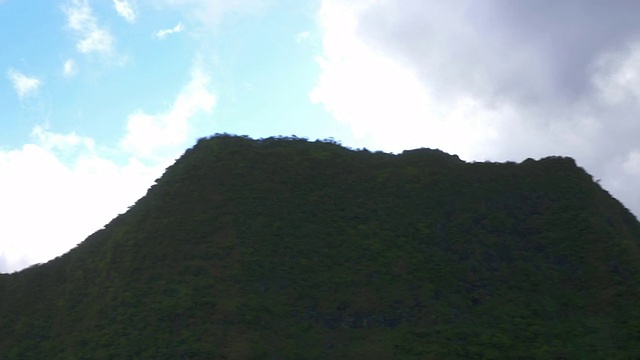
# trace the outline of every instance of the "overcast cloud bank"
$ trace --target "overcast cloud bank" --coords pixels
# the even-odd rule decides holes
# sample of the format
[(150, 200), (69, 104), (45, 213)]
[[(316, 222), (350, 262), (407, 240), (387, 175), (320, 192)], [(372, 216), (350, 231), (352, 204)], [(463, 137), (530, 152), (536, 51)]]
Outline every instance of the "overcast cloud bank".
[(640, 105), (640, 25), (634, 14), (638, 14), (640, 3), (589, 1), (469, 1), (401, 0), (365, 1), (323, 0), (319, 17), (323, 32), (323, 54), (318, 60), (323, 72), (310, 97), (352, 128), (356, 135), (371, 139), (382, 148), (393, 151), (414, 147), (436, 147), (474, 161), (522, 160), (553, 155), (572, 156), (636, 214), (640, 214), (640, 123), (637, 116)]

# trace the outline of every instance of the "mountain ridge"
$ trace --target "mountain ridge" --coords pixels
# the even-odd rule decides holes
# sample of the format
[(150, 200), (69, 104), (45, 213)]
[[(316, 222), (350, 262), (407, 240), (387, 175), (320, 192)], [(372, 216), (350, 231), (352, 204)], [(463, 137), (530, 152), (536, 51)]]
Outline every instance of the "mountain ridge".
[(555, 157), (512, 163), (467, 163), (440, 150), (418, 149), (395, 154), (346, 149), (334, 143), (293, 138), (252, 139), (221, 134), (201, 140), (176, 161), (136, 204), (68, 253), (47, 263), (0, 277), (0, 349), (8, 349), (0, 358), (83, 358), (144, 357), (167, 358), (514, 358), (590, 358), (638, 356), (640, 313), (633, 304), (640, 294), (640, 225), (625, 207), (607, 193), (571, 158)]

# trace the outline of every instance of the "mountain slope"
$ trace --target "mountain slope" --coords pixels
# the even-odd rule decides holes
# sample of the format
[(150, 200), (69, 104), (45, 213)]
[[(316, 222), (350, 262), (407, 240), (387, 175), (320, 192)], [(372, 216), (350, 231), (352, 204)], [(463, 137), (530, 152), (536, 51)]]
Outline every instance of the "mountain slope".
[(137, 204), (67, 254), (48, 263), (0, 278), (0, 359), (147, 358), (196, 359), (433, 358), (634, 358), (640, 356), (640, 223), (570, 158), (554, 157), (517, 164), (468, 163), (437, 150), (419, 149), (396, 155), (347, 150), (335, 144), (294, 139), (251, 139), (223, 135), (201, 140), (170, 168)]

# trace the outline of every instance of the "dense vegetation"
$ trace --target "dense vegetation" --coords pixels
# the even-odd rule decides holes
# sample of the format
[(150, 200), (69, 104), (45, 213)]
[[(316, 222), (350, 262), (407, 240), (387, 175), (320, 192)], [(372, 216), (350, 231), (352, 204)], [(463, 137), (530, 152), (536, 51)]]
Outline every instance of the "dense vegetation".
[(640, 223), (569, 158), (557, 157), (513, 163), (468, 163), (438, 150), (418, 149), (397, 155), (350, 150), (333, 143), (288, 138), (255, 140), (222, 134), (199, 142), (179, 159), (135, 205), (70, 252), (50, 262), (8, 275), (0, 275), (0, 359), (547, 359), (640, 359)]

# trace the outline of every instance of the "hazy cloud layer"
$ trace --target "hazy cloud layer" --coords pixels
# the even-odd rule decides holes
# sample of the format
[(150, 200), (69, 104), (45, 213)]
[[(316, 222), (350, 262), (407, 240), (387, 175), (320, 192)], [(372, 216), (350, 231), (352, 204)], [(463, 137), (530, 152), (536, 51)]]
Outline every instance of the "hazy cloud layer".
[(356, 135), (370, 139), (380, 147), (392, 150), (415, 146), (438, 147), (471, 160), (513, 160), (557, 154), (572, 156), (638, 215), (640, 211), (640, 178), (637, 171), (640, 167), (640, 122), (636, 115), (640, 107), (640, 25), (637, 19), (640, 3), (621, 1), (542, 1), (506, 0), (472, 1), (398, 0), (368, 1), (322, 0), (320, 22), (324, 30), (323, 55), (318, 59), (323, 72), (310, 98), (322, 104), (340, 120), (350, 124)]
[(265, 7), (266, 0), (237, 0), (233, 1), (223, 0), (165, 0), (161, 1), (164, 5), (178, 9), (185, 12), (200, 22), (205, 25), (216, 25), (222, 18), (226, 14), (230, 12), (237, 12), (248, 13), (261, 11)]
[(310, 32), (306, 31), (305, 32), (301, 32), (295, 35), (295, 39), (296, 43), (302, 43), (308, 40), (310, 35)]

